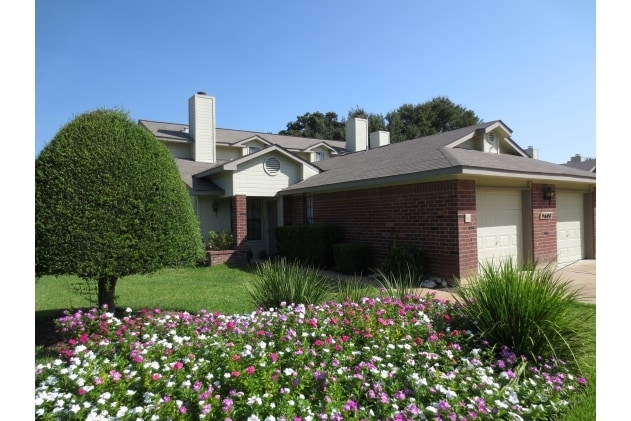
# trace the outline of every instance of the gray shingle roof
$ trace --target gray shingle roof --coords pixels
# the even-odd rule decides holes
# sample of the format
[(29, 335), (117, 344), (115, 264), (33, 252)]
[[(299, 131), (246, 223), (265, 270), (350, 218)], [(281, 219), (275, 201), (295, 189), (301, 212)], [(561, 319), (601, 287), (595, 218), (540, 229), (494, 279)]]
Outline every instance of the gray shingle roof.
[(586, 159), (588, 160), (575, 162), (571, 161), (570, 161), (566, 163), (560, 165), (562, 165), (586, 171), (595, 172), (596, 168), (596, 159)]
[[(344, 141), (339, 141), (308, 138), (293, 136), (285, 136), (267, 133), (226, 129), (216, 128), (216, 140), (217, 144), (232, 145), (244, 140), (257, 136), (262, 138), (273, 144), (276, 144), (288, 150), (305, 150), (317, 144), (324, 143), (331, 147), (339, 153), (344, 153), (346, 145)], [(181, 124), (158, 122), (147, 120), (139, 120), (139, 123), (151, 131), (157, 137), (164, 140), (188, 142), (192, 142), (190, 135), (182, 130), (188, 127), (188, 124)]]
[(199, 194), (216, 194), (220, 195), (224, 194), (224, 190), (219, 187), (207, 179), (202, 179), (194, 177), (194, 175), (206, 171), (211, 168), (222, 165), (219, 163), (203, 163), (185, 159), (174, 158), (181, 176), (189, 191), (193, 191)]
[(437, 175), (458, 174), (480, 171), (502, 173), (524, 173), (541, 176), (583, 178), (587, 181), (595, 180), (595, 174), (556, 164), (515, 155), (485, 153), (480, 151), (451, 147), (450, 145), (462, 138), (491, 125), (496, 122), (490, 122), (425, 137), (392, 144), (384, 147), (354, 153), (316, 163), (324, 171), (282, 191), (287, 192), (294, 192), (299, 190), (331, 187), (360, 182), (379, 184), (398, 177), (413, 177), (419, 180)]

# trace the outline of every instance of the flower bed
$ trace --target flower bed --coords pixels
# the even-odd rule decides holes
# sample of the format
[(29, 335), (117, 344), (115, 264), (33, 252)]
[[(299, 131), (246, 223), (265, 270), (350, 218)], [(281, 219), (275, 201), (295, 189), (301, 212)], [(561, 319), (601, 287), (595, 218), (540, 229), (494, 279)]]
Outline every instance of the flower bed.
[(37, 419), (125, 419), (166, 420), (172, 419), (245, 420), (396, 420), (549, 419), (565, 411), (568, 397), (584, 384), (584, 379), (575, 377), (562, 362), (544, 361), (531, 362), (504, 349), (500, 354), (467, 331), (459, 330), (452, 318), (452, 304), (428, 297), (412, 297), (404, 302), (390, 298), (363, 299), (361, 303), (327, 303), (317, 306), (289, 305), (242, 315), (228, 315), (206, 312), (194, 315), (183, 313), (164, 315), (159, 309), (145, 310), (135, 316), (131, 309), (120, 319), (103, 309), (69, 314), (58, 320), (58, 327), (70, 340), (57, 361), (36, 367), (35, 414)]

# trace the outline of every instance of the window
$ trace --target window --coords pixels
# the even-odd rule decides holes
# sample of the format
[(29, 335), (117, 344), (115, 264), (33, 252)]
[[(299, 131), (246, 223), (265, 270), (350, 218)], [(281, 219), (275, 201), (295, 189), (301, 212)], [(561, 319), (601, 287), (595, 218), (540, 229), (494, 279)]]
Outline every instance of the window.
[(261, 150), (261, 148), (256, 146), (249, 146), (248, 149), (248, 154), (251, 154), (257, 152)]
[(306, 196), (305, 198), (305, 202), (306, 220), (307, 224), (313, 224), (314, 222), (313, 201), (313, 196)]
[(249, 198), (247, 200), (247, 240), (262, 240), (261, 225), (261, 199)]
[(325, 152), (315, 152), (315, 161), (321, 161), (326, 159), (326, 155)]

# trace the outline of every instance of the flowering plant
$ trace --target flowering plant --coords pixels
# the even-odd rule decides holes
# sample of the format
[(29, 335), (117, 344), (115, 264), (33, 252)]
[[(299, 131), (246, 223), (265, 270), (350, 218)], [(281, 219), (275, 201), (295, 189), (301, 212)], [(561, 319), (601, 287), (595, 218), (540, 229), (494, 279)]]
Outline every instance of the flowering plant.
[(398, 299), (383, 296), (354, 302), (329, 302), (318, 305), (291, 304), (241, 315), (228, 315), (203, 311), (195, 315), (184, 312), (175, 315), (144, 309), (135, 315), (131, 309), (120, 319), (103, 309), (65, 315), (57, 321), (58, 328), (69, 338), (57, 361), (36, 366), (35, 419), (94, 420), (127, 419), (166, 420), (172, 419), (243, 420), (389, 420), (550, 419), (565, 411), (568, 396), (582, 386), (585, 380), (574, 375), (562, 361), (529, 359), (516, 355), (506, 348), (499, 353), (468, 331), (459, 329), (453, 317), (454, 305), (429, 296)]

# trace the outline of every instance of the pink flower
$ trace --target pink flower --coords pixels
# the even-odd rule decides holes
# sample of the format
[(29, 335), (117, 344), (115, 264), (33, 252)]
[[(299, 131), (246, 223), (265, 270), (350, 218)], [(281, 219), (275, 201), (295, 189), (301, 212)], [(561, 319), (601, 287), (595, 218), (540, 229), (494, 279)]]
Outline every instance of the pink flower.
[(246, 370), (246, 374), (250, 375), (254, 373), (256, 370), (254, 366), (249, 366)]
[(78, 395), (82, 396), (86, 394), (88, 392), (82, 387), (81, 386), (78, 390)]
[(231, 374), (232, 377), (238, 377), (240, 374), (240, 372), (235, 370), (236, 371), (232, 371)]
[(172, 365), (172, 367), (174, 370), (178, 370), (183, 368), (183, 364), (180, 360)]
[(278, 357), (276, 353), (272, 353), (271, 352), (270, 357), (274, 363), (276, 363), (278, 359)]
[(153, 373), (155, 374), (152, 374), (151, 379), (154, 381), (156, 381), (162, 378), (161, 374), (157, 373)]
[(111, 377), (114, 381), (116, 381), (120, 380), (122, 376), (121, 373), (115, 370), (111, 370), (109, 373)]

